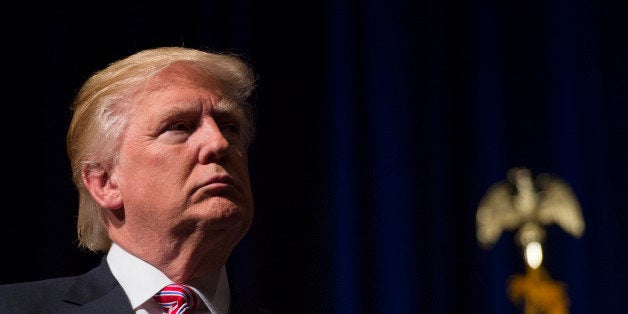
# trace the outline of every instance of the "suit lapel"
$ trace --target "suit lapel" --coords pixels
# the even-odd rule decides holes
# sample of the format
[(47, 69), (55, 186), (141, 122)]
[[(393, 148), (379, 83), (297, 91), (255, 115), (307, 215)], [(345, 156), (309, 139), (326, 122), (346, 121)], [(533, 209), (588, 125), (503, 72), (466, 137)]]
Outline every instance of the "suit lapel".
[(90, 271), (81, 276), (77, 276), (75, 282), (68, 290), (63, 301), (79, 306), (87, 312), (92, 313), (133, 313), (132, 308), (124, 291), (111, 272), (106, 261), (106, 257), (103, 257), (100, 264)]

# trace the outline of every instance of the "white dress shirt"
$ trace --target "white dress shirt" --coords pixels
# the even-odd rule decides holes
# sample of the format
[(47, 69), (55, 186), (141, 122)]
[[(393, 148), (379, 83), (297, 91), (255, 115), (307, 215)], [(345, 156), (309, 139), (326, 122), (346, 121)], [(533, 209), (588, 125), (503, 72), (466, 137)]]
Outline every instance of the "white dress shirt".
[[(165, 286), (174, 283), (158, 269), (133, 255), (114, 243), (107, 254), (107, 262), (113, 274), (125, 292), (136, 314), (157, 314), (168, 313), (151, 297)], [(198, 293), (203, 303), (192, 313), (207, 314), (227, 314), (230, 302), (230, 292), (225, 265), (218, 272), (190, 283), (185, 283)]]

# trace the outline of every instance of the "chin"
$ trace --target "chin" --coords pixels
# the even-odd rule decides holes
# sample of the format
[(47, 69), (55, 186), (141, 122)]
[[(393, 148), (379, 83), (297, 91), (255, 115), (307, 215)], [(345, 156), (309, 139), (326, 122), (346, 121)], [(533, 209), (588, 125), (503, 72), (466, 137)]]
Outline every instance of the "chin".
[(195, 214), (198, 214), (198, 221), (206, 227), (203, 227), (211, 230), (239, 228), (248, 229), (252, 221), (253, 213), (252, 206), (248, 206), (241, 204), (235, 203), (228, 199), (218, 199), (214, 198), (208, 206), (203, 206), (195, 210)]

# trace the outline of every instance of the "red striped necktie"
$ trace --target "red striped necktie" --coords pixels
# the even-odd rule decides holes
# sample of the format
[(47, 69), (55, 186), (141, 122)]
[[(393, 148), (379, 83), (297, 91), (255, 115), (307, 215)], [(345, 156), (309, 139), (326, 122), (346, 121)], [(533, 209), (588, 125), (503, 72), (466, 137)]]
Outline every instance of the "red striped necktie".
[(167, 309), (169, 314), (185, 314), (194, 309), (200, 302), (200, 298), (190, 287), (180, 284), (172, 284), (165, 287), (153, 297), (157, 302)]

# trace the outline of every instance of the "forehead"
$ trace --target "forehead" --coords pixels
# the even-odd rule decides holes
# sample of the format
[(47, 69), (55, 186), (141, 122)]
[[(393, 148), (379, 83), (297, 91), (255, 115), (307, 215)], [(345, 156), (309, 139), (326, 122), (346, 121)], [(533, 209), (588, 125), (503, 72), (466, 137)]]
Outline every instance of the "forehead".
[(147, 80), (143, 87), (139, 91), (135, 98), (135, 103), (142, 105), (140, 107), (150, 106), (149, 107), (168, 105), (174, 105), (178, 103), (205, 103), (206, 106), (211, 104), (215, 106), (222, 102), (224, 95), (222, 86), (217, 78), (207, 71), (203, 70), (193, 63), (189, 62), (176, 62), (166, 67)]
[(146, 113), (160, 111), (159, 115), (172, 111), (187, 110), (191, 107), (197, 107), (203, 111), (218, 112), (239, 112), (243, 109), (236, 103), (226, 98), (219, 80), (209, 72), (190, 62), (176, 62), (166, 67), (150, 78), (138, 92), (132, 102), (137, 105), (130, 108), (131, 112), (140, 111)]

